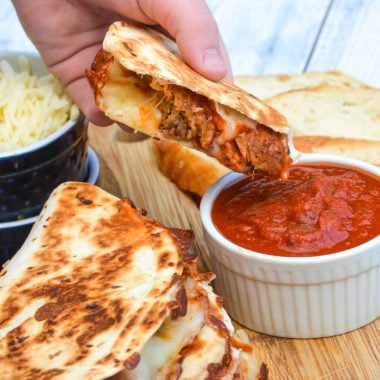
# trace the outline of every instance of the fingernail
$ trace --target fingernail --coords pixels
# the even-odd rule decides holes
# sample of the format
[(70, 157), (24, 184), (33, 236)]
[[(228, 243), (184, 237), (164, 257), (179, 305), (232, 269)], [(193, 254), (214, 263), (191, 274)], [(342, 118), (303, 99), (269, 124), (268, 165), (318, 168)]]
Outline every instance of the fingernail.
[(205, 66), (212, 67), (221, 67), (225, 66), (225, 64), (219, 50), (214, 48), (213, 48), (206, 50), (203, 54), (203, 63)]

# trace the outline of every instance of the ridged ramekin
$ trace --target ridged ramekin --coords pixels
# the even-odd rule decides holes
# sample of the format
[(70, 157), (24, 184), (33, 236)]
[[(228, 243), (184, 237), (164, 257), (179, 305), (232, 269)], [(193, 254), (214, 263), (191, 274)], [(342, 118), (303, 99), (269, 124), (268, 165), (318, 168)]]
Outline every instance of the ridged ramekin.
[[(285, 257), (273, 256), (248, 250), (233, 243), (224, 237), (213, 224), (211, 214), (213, 203), (220, 191), (241, 179), (243, 175), (236, 173), (228, 173), (214, 184), (201, 200), (200, 211), (206, 241), (210, 251), (213, 270), (216, 274), (215, 286), (218, 293), (224, 296), (227, 310), (236, 321), (257, 332), (280, 337), (308, 338), (332, 336), (350, 331), (365, 325), (380, 316), (380, 236), (352, 249), (322, 256), (306, 257)], [(331, 155), (313, 154), (304, 154), (299, 158), (298, 163), (322, 162), (348, 165), (368, 172), (380, 176), (380, 168), (360, 161)]]

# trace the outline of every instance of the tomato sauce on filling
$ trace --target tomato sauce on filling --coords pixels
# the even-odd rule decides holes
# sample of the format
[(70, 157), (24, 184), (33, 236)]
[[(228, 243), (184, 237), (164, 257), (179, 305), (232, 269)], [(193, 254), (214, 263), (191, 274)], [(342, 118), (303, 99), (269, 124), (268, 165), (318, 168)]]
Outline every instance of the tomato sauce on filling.
[(352, 167), (318, 163), (311, 164), (298, 164), (290, 167), (289, 180), (282, 181), (265, 174), (256, 174), (252, 177), (246, 177), (222, 191), (215, 199), (212, 210), (212, 220), (219, 231), (228, 239), (238, 245), (251, 250), (276, 256), (313, 256), (329, 254), (355, 247), (378, 236), (380, 232), (380, 194), (379, 177)]

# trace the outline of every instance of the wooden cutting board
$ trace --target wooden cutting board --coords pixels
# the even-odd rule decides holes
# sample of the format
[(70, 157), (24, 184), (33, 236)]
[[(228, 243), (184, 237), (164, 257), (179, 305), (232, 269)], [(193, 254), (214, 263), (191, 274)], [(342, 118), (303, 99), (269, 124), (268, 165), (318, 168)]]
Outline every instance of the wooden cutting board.
[[(156, 165), (152, 141), (139, 134), (126, 133), (116, 126), (102, 128), (89, 125), (89, 142), (98, 155), (101, 165), (101, 172), (98, 185), (118, 197), (130, 197), (137, 207), (147, 210), (149, 215), (167, 226), (192, 229), (196, 237), (195, 247), (201, 260), (201, 267), (209, 269), (209, 254), (203, 238), (198, 208), (194, 201), (175, 187), (176, 186), (161, 174)], [(293, 339), (273, 337), (246, 330), (256, 349), (258, 358), (266, 363), (269, 369), (269, 378), (273, 380), (309, 380), (349, 380), (380, 380), (380, 318), (376, 321), (358, 330), (335, 337), (316, 339)]]

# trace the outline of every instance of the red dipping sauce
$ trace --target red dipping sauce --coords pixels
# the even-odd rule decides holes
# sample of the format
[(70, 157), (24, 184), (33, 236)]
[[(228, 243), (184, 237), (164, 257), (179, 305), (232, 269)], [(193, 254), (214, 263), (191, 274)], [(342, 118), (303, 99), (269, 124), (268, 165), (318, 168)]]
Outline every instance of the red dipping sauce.
[(220, 192), (214, 202), (211, 215), (216, 228), (228, 239), (238, 245), (253, 251), (279, 256), (299, 257), (325, 255), (355, 247), (380, 235), (380, 181), (377, 176), (352, 167), (319, 163), (311, 164), (298, 164), (290, 167), (289, 181), (282, 181), (265, 174), (257, 174), (253, 177), (246, 177)]

